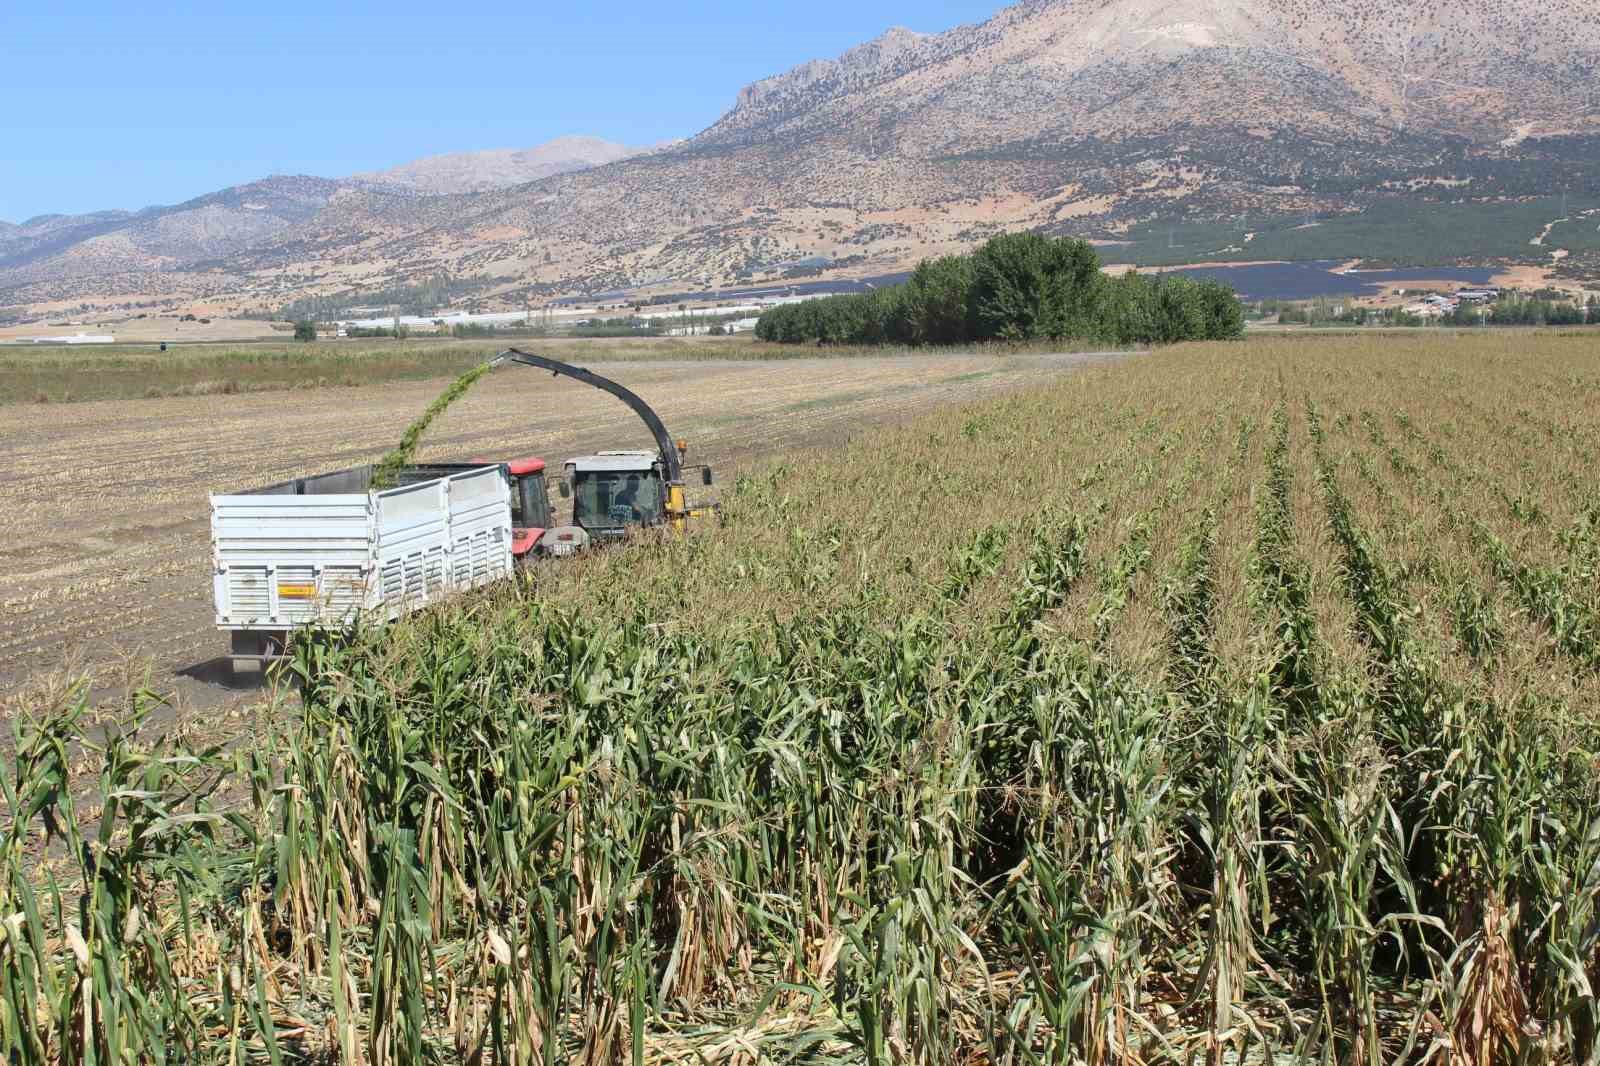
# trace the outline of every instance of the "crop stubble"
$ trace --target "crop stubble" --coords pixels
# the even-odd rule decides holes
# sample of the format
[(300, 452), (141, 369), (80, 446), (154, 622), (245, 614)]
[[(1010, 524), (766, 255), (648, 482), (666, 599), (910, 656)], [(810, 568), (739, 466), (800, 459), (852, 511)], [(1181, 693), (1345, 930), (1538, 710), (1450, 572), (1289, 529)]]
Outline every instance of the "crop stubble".
[[(206, 493), (272, 483), (286, 478), (374, 461), (440, 390), (437, 381), (362, 388), (0, 408), (0, 565), (8, 575), (0, 601), (0, 687), (14, 687), (31, 675), (56, 671), (67, 661), (96, 667), (125, 655), (153, 660), (163, 671), (202, 663), (226, 650), (211, 624)], [(712, 462), (727, 476), (754, 457), (803, 443), (844, 439), (862, 426), (938, 405), (1042, 381), (1080, 358), (954, 356), (933, 358), (609, 364), (604, 369), (654, 403), (675, 434), (690, 440), (692, 461)], [(551, 462), (600, 447), (653, 446), (635, 418), (607, 395), (512, 367), (481, 382), (430, 430), (419, 455), (424, 459), (541, 455)]]

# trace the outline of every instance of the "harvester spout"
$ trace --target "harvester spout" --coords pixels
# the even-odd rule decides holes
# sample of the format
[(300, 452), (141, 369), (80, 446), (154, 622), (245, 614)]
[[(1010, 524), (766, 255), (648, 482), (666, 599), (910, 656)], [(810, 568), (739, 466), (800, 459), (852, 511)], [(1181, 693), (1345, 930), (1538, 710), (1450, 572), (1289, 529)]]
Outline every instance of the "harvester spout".
[(566, 377), (602, 390), (618, 398), (639, 416), (651, 433), (660, 454), (665, 481), (671, 484), (680, 484), (682, 480), (682, 455), (660, 418), (644, 400), (627, 388), (592, 371), (544, 356), (515, 349), (507, 349), (489, 360), (489, 366), (513, 363), (551, 371), (552, 375)]

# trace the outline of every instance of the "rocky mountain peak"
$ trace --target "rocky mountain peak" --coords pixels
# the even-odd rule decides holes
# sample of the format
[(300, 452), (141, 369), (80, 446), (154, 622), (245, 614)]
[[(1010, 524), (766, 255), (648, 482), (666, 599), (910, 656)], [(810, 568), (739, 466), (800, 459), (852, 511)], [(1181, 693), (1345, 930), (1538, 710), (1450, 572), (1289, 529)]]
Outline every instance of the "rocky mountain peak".
[(819, 85), (840, 88), (872, 81), (895, 68), (932, 36), (896, 26), (873, 39), (850, 49), (834, 59), (817, 59), (806, 62), (784, 73), (751, 84), (739, 92), (733, 112), (748, 111), (771, 99), (787, 99), (801, 95)]

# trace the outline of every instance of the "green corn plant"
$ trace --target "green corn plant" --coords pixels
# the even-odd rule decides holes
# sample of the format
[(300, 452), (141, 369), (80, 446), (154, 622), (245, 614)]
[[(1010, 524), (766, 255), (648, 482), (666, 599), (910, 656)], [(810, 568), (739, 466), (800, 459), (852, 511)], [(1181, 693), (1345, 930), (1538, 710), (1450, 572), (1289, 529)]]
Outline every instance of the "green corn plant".
[[(1383, 1061), (1373, 980), (1373, 952), (1383, 932), (1372, 916), (1374, 892), (1384, 851), (1399, 849), (1391, 830), (1396, 821), (1381, 788), (1386, 768), (1357, 711), (1352, 717), (1332, 718), (1299, 751), (1276, 765), (1277, 775), (1293, 792), (1278, 795), (1279, 805), (1295, 812), (1290, 847), (1319, 993), (1319, 1028), (1331, 1037), (1332, 1062), (1376, 1064)], [(1342, 705), (1355, 711), (1365, 698), (1356, 690), (1330, 687), (1325, 697), (1331, 712)]]
[(1003, 1044), (1008, 1058), (1019, 1057), (1030, 1063), (1077, 1063), (1085, 1032), (1085, 1008), (1096, 979), (1083, 931), (1094, 928), (1096, 919), (1088, 910), (1080, 886), (1048, 850), (1030, 845), (1028, 857), (1013, 871), (995, 906), (1014, 915), (1006, 925), (1020, 948), (1027, 971), (1027, 994), (1017, 997), (1000, 1023), (1006, 1038)]
[(997, 523), (981, 530), (968, 545), (962, 546), (951, 560), (948, 572), (939, 589), (940, 596), (945, 600), (960, 601), (978, 580), (995, 573), (1003, 560), (1003, 554), (1012, 536), (1011, 527)]
[[(1164, 731), (1169, 709), (1163, 702), (1085, 663), (1079, 651), (1069, 648), (1050, 659), (1048, 678), (1054, 694), (1039, 700), (1037, 783), (1032, 791), (1039, 797), (1035, 838), (1029, 845), (1028, 876), (1016, 875), (1025, 922), (1014, 935), (1024, 943), (1030, 960), (1030, 1002), (1045, 1025), (1041, 1061), (1121, 1061), (1154, 1035), (1143, 1018), (1144, 977), (1162, 942), (1173, 903), (1170, 864), (1174, 853)], [(1008, 1017), (1010, 1038), (1026, 1048), (1040, 1043), (1018, 1028), (1024, 1019)]]
[(1203, 818), (1197, 818), (1195, 831), (1209, 861), (1211, 876), (1206, 955), (1197, 977), (1196, 998), (1203, 992), (1208, 1001), (1212, 1062), (1221, 1062), (1229, 1044), (1239, 1048), (1251, 1029), (1246, 1003), (1249, 980), (1258, 960), (1257, 936), (1274, 918), (1263, 849), (1265, 834), (1261, 823), (1263, 799), (1269, 787), (1266, 750), (1273, 741), (1274, 721), (1270, 688), (1263, 678), (1243, 692), (1219, 692), (1209, 710), (1209, 742), (1201, 750)]
[(1318, 644), (1315, 620), (1310, 611), (1303, 566), (1294, 556), (1292, 519), (1289, 499), (1293, 477), (1288, 462), (1289, 428), (1286, 408), (1280, 401), (1271, 418), (1272, 435), (1266, 455), (1267, 473), (1265, 491), (1258, 502), (1252, 588), (1260, 601), (1260, 609), (1273, 628), (1278, 652), (1272, 670), (1275, 698), (1296, 718), (1308, 718), (1314, 710), (1317, 680), (1316, 651)]
[(1186, 690), (1198, 689), (1212, 669), (1210, 642), (1215, 585), (1214, 561), (1216, 548), (1216, 511), (1209, 506), (1197, 520), (1194, 530), (1179, 547), (1175, 575), (1162, 592), (1169, 621), (1173, 658), (1179, 686)]

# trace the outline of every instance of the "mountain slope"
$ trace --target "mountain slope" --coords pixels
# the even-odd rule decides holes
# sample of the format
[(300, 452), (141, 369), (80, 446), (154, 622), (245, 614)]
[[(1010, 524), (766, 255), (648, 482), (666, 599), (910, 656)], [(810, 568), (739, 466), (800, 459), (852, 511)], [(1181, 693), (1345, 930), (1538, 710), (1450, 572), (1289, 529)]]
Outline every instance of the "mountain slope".
[[(1009, 7), (986, 22), (927, 37), (897, 29), (834, 60), (812, 62), (746, 88), (718, 122), (674, 151), (477, 198), (427, 222), (428, 242), (437, 249), (444, 231), (473, 250), (457, 261), (528, 282), (606, 287), (669, 278), (718, 282), (814, 257), (889, 268), (925, 252), (962, 245), (1002, 226), (1025, 226), (1112, 236), (1130, 221), (1164, 214), (1338, 211), (1411, 180), (1476, 183), (1487, 195), (1525, 194), (1567, 162), (1594, 167), (1599, 116), (1590, 104), (1600, 33), (1581, 1), (1425, 0), (1387, 5), (1330, 5), (1294, 0), (1060, 0)], [(543, 253), (566, 255), (557, 272), (540, 269)]]
[[(929, 36), (897, 28), (832, 60), (816, 60), (738, 91), (732, 109), (699, 135), (671, 148), (513, 186), (431, 197), (416, 191), (466, 182), (474, 163), (421, 161), (405, 176), (314, 191), (285, 208), (245, 217), (237, 197), (152, 218), (102, 219), (48, 238), (0, 231), (0, 302), (97, 291), (93, 270), (144, 271), (137, 284), (160, 289), (178, 272), (204, 270), (206, 294), (228, 293), (237, 306), (269, 306), (291, 294), (356, 292), (443, 272), (469, 285), (474, 300), (516, 305), (544, 294), (665, 283), (684, 285), (781, 276), (812, 262), (863, 272), (898, 269), (924, 254), (965, 247), (1000, 228), (1029, 227), (1114, 240), (1139, 221), (1352, 211), (1385, 196), (1511, 197), (1600, 184), (1600, 25), (1586, 0), (1419, 0), (1331, 5), (1318, 0), (1040, 0), (1006, 8), (985, 22)], [(175, 226), (209, 251), (184, 259), (162, 233)], [(50, 245), (52, 255), (18, 264), (16, 248), (28, 239)], [(484, 171), (509, 175), (536, 163), (492, 159)]]
[(351, 175), (354, 179), (436, 195), (478, 192), (522, 184), (559, 174), (588, 169), (639, 154), (641, 150), (592, 137), (566, 135), (530, 149), (501, 149), (438, 155), (423, 158), (386, 170)]
[(15, 279), (91, 276), (120, 270), (189, 265), (199, 261), (224, 258), (311, 221), (345, 186), (331, 179), (278, 176), (208, 194), (174, 206), (149, 208), (136, 213), (116, 211), (77, 216), (41, 216), (0, 235), (0, 276)]

